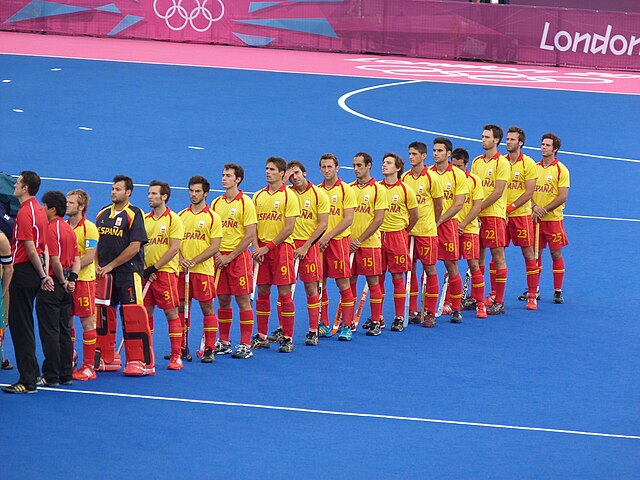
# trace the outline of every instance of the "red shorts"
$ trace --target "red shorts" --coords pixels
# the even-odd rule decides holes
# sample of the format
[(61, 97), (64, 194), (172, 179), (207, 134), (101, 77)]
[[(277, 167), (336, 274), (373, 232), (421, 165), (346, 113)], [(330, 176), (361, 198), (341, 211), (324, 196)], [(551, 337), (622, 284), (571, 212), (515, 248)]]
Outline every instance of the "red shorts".
[(541, 251), (548, 243), (550, 250), (557, 250), (569, 244), (565, 229), (563, 220), (557, 220), (553, 221), (540, 221), (540, 238), (539, 247)]
[(378, 276), (383, 273), (382, 266), (382, 252), (381, 248), (370, 248), (362, 247), (355, 251), (354, 260), (352, 268), (352, 276), (356, 276), (360, 275), (367, 276)]
[(414, 261), (419, 260), (421, 261), (423, 265), (436, 265), (438, 258), (438, 236), (427, 237), (415, 236), (413, 237), (409, 237), (414, 239), (414, 250), (413, 257)]
[(458, 242), (459, 244), (458, 221), (455, 219), (451, 219), (446, 222), (438, 226), (438, 260), (446, 260), (457, 261), (459, 257), (459, 251)]
[(461, 236), (459, 236), (460, 259), (471, 260), (475, 260), (479, 259), (479, 234), (473, 233), (465, 233)]
[(525, 247), (530, 247), (534, 245), (534, 229), (532, 216), (529, 215), (525, 216), (509, 217), (507, 224), (507, 245), (510, 241), (514, 246)]
[[(217, 290), (217, 295), (222, 295), (243, 296), (251, 294), (253, 290), (253, 261), (249, 250), (245, 250), (228, 264), (225, 268), (221, 269)], [(227, 254), (231, 252), (220, 252), (223, 254)]]
[(382, 268), (383, 272), (389, 271), (391, 273), (406, 273), (410, 268), (409, 260), (408, 235), (405, 229), (397, 231), (382, 232), (381, 236), (382, 240)]
[[(304, 258), (300, 259), (298, 267), (298, 276), (302, 282), (307, 283), (318, 282), (323, 278), (322, 271), (322, 264), (320, 261), (320, 251), (317, 243), (311, 246)], [(307, 243), (303, 240), (294, 240), (295, 247), (298, 248)]]
[[(152, 282), (150, 287), (143, 300), (144, 306), (152, 306), (156, 305), (163, 310), (168, 310), (179, 306), (178, 283), (178, 275), (173, 273), (162, 271), (155, 272), (156, 279)], [(145, 279), (143, 287), (148, 283)]]
[(480, 246), (486, 248), (493, 248), (504, 247), (508, 245), (508, 240), (506, 230), (506, 220), (502, 218), (493, 216), (480, 217)]
[(344, 237), (338, 241), (333, 239), (328, 242), (327, 247), (323, 253), (323, 272), (326, 278), (347, 278), (351, 276), (350, 249), (350, 237)]
[[(215, 277), (213, 276), (201, 273), (189, 273), (189, 297), (198, 301), (205, 302), (212, 302), (216, 296), (215, 281)], [(185, 297), (185, 273), (181, 271), (178, 281), (178, 293), (180, 301), (184, 301)]]
[[(278, 286), (295, 284), (296, 280), (294, 273), (293, 246), (286, 242), (283, 243), (270, 250), (264, 257), (263, 262), (259, 267), (257, 281), (257, 285), (274, 285)], [(267, 244), (260, 242), (261, 247)]]
[(77, 316), (83, 318), (95, 316), (96, 310), (95, 304), (96, 290), (96, 281), (82, 281), (78, 280), (73, 293), (72, 314), (73, 316)]

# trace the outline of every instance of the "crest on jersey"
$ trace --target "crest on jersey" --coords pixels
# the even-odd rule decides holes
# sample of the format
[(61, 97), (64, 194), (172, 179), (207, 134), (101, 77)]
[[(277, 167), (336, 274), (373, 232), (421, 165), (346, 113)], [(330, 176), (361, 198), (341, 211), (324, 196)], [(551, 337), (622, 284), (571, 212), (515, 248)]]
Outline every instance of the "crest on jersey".
[(303, 209), (310, 209), (310, 200), (305, 200)]
[(397, 203), (399, 199), (399, 196), (396, 194), (394, 194), (392, 200), (393, 203)]
[(234, 217), (236, 213), (236, 208), (234, 207), (230, 209), (229, 215), (230, 217)]
[(363, 198), (364, 203), (368, 203), (370, 199), (370, 194), (365, 194)]
[(514, 180), (518, 180), (519, 182), (520, 178), (520, 173), (519, 171), (515, 171), (513, 176), (514, 178)]
[(338, 196), (334, 194), (335, 195), (332, 195), (331, 199), (331, 203), (337, 203), (338, 199)]
[(451, 191), (452, 189), (452, 184), (451, 182), (447, 182), (445, 188), (446, 191)]
[(551, 183), (552, 181), (552, 175), (548, 175), (546, 181), (546, 183)]
[(160, 228), (159, 232), (161, 235), (165, 235), (166, 233), (166, 225), (161, 225)]
[(493, 169), (491, 168), (490, 167), (487, 171), (487, 175), (490, 176), (494, 175), (493, 174)]
[(121, 225), (122, 221), (122, 217), (117, 217), (115, 221), (115, 226), (119, 227)]
[(423, 194), (424, 190), (424, 186), (423, 185), (419, 185), (417, 190), (418, 194)]
[(203, 229), (205, 225), (205, 221), (204, 220), (200, 220), (198, 224), (198, 228), (201, 229)]
[(275, 199), (273, 208), (276, 209), (276, 210), (280, 208), (280, 201)]

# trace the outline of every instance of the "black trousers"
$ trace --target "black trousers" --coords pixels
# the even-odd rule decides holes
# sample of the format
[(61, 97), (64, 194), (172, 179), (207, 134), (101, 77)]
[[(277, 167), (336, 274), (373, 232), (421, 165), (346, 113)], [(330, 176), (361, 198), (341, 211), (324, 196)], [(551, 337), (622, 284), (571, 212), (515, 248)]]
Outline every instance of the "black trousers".
[(39, 371), (35, 351), (35, 343), (33, 309), (34, 301), (41, 284), (38, 273), (29, 262), (14, 265), (14, 271), (10, 286), (10, 292), (9, 319), (11, 336), (14, 347), (17, 366), (20, 375), (19, 382), (28, 386), (35, 386)]
[(66, 292), (58, 280), (54, 278), (55, 290), (51, 292), (40, 290), (36, 298), (36, 311), (38, 318), (39, 333), (45, 359), (42, 366), (42, 375), (47, 382), (52, 383), (64, 382), (72, 379), (72, 366), (73, 348), (71, 338), (71, 328), (70, 324), (72, 301), (72, 295)]

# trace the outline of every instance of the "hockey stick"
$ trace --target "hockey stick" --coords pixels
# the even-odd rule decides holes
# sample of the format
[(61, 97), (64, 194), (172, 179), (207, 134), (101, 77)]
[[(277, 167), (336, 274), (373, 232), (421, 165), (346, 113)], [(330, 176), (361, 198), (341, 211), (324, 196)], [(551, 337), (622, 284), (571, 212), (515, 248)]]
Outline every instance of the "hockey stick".
[[(204, 326), (203, 328), (203, 333), (201, 338), (200, 347), (198, 351), (196, 353), (198, 358), (202, 358), (204, 354), (204, 352), (206, 344), (206, 337), (204, 331)], [(214, 288), (217, 293), (218, 286), (219, 282), (221, 273), (221, 269), (217, 268), (216, 269), (216, 273), (214, 279)]]
[(250, 295), (250, 302), (253, 308), (254, 303), (255, 295), (257, 287), (257, 278), (260, 264), (256, 261), (254, 266), (253, 273), (253, 284), (252, 291)]
[(361, 294), (357, 308), (355, 313), (353, 322), (352, 331), (356, 330), (360, 320), (363, 310), (366, 299), (369, 291), (369, 287), (368, 282), (365, 281), (365, 286)]
[(435, 317), (437, 318), (441, 316), (443, 311), (447, 293), (449, 282), (449, 278), (448, 273), (445, 273), (443, 285), (441, 292), (441, 295), (438, 303), (437, 312), (435, 313)]
[(468, 297), (469, 287), (471, 283), (471, 272), (469, 268), (468, 268), (466, 272), (462, 290), (462, 297), (460, 297), (464, 300)]
[(190, 362), (192, 361), (192, 356), (189, 351), (189, 346), (190, 316), (190, 273), (187, 268), (185, 271), (185, 292), (184, 315), (184, 327), (182, 341), (182, 349), (181, 356), (185, 359)]
[(536, 221), (535, 228), (535, 237), (534, 252), (534, 256), (537, 262), (539, 262), (540, 252), (539, 246), (540, 234), (540, 223)]
[(424, 319), (426, 304), (425, 297), (426, 291), (427, 273), (425, 268), (421, 277), (421, 283), (419, 293), (421, 301), (420, 320), (423, 321)]
[[(150, 288), (152, 282), (148, 281), (147, 282), (142, 293), (142, 300), (144, 304), (144, 299)], [(122, 338), (117, 350), (117, 353), (120, 354), (124, 345), (124, 338)], [(122, 320), (124, 324), (124, 319), (122, 319)]]
[(404, 311), (403, 326), (406, 328), (408, 325), (409, 314), (410, 298), (411, 280), (413, 264), (413, 253), (414, 247), (415, 237), (412, 236), (410, 241), (409, 248), (409, 270), (407, 271), (407, 275), (405, 289), (405, 296), (406, 294)]
[(295, 294), (297, 282), (299, 265), (300, 261), (299, 257), (295, 259), (294, 264), (294, 282), (292, 286), (291, 287), (291, 295), (293, 301), (293, 299)]

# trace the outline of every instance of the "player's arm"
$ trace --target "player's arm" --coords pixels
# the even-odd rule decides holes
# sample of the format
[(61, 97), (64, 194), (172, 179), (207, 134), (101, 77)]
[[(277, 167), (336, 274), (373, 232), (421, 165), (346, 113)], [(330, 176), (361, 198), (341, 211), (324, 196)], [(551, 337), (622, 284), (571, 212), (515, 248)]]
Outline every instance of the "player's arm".
[(534, 192), (537, 180), (536, 178), (532, 178), (525, 181), (525, 190), (512, 204), (507, 206), (507, 213), (510, 213), (524, 205), (532, 199)]
[(169, 238), (169, 247), (167, 251), (161, 256), (159, 260), (152, 265), (146, 268), (144, 275), (146, 279), (148, 276), (161, 268), (171, 261), (178, 253), (180, 248), (181, 238)]
[(438, 226), (446, 222), (455, 217), (460, 210), (461, 210), (464, 205), (465, 197), (466, 199), (466, 194), (458, 194), (460, 195), (455, 195), (453, 204), (442, 214), (436, 224)]
[(482, 205), (482, 211), (493, 205), (503, 194), (506, 186), (507, 180), (496, 180), (495, 185), (495, 189), (483, 200)]
[(143, 243), (139, 241), (132, 241), (116, 258), (107, 264), (103, 267), (97, 267), (96, 270), (98, 277), (101, 277), (118, 267), (129, 261), (137, 254), (138, 254)]
[(193, 265), (201, 263), (210, 258), (219, 254), (221, 240), (220, 236), (212, 238), (209, 246), (202, 252), (198, 255), (192, 259)]
[(358, 239), (351, 239), (351, 250), (352, 252), (360, 248), (361, 244), (364, 242), (377, 231), (382, 224), (384, 220), (386, 209), (376, 209), (374, 212), (374, 218), (370, 224), (361, 235)]
[(567, 201), (568, 197), (568, 191), (569, 187), (559, 187), (558, 194), (550, 203), (543, 207), (541, 206), (534, 205), (534, 210), (533, 210), (535, 217), (541, 218), (550, 212), (562, 205)]
[(311, 247), (318, 238), (326, 231), (328, 224), (328, 213), (324, 213), (322, 214), (318, 214), (318, 224), (316, 228), (312, 233), (309, 239), (299, 248), (294, 252), (295, 256), (299, 258), (304, 258), (306, 254)]
[(2, 268), (2, 296), (6, 295), (13, 273), (13, 262), (10, 243), (8, 239), (4, 234), (0, 232), (0, 265)]
[(260, 262), (261, 262), (268, 251), (272, 248), (281, 244), (292, 234), (295, 227), (295, 222), (298, 216), (289, 216), (285, 218), (285, 223), (284, 227), (273, 240), (266, 245), (253, 250), (253, 257)]
[(249, 245), (255, 241), (254, 246), (257, 246), (256, 231), (256, 224), (252, 224), (248, 225), (245, 225), (245, 235), (235, 248), (229, 254), (223, 255), (217, 255), (215, 259), (215, 263), (218, 268), (224, 268), (249, 247)]
[(439, 197), (437, 198), (433, 198), (434, 209), (435, 219), (436, 223), (439, 220), (442, 214), (443, 208), (443, 197)]
[(81, 269), (81, 257), (77, 253), (74, 258), (74, 262), (71, 268), (71, 273), (68, 279), (65, 279), (65, 283), (64, 286), (65, 290), (69, 293), (73, 293), (77, 282), (77, 276)]
[(409, 232), (411, 231), (418, 221), (419, 217), (418, 211), (418, 207), (413, 208), (409, 209), (408, 214), (409, 212), (409, 222), (406, 231)]
[(472, 222), (476, 219), (481, 210), (482, 204), (482, 199), (477, 199), (472, 202), (472, 206), (467, 215), (459, 224), (459, 234), (462, 235), (466, 227)]
[(341, 234), (352, 224), (354, 215), (354, 208), (345, 208), (343, 212), (343, 219), (330, 231), (325, 233), (319, 241), (320, 250), (324, 250), (331, 239)]

